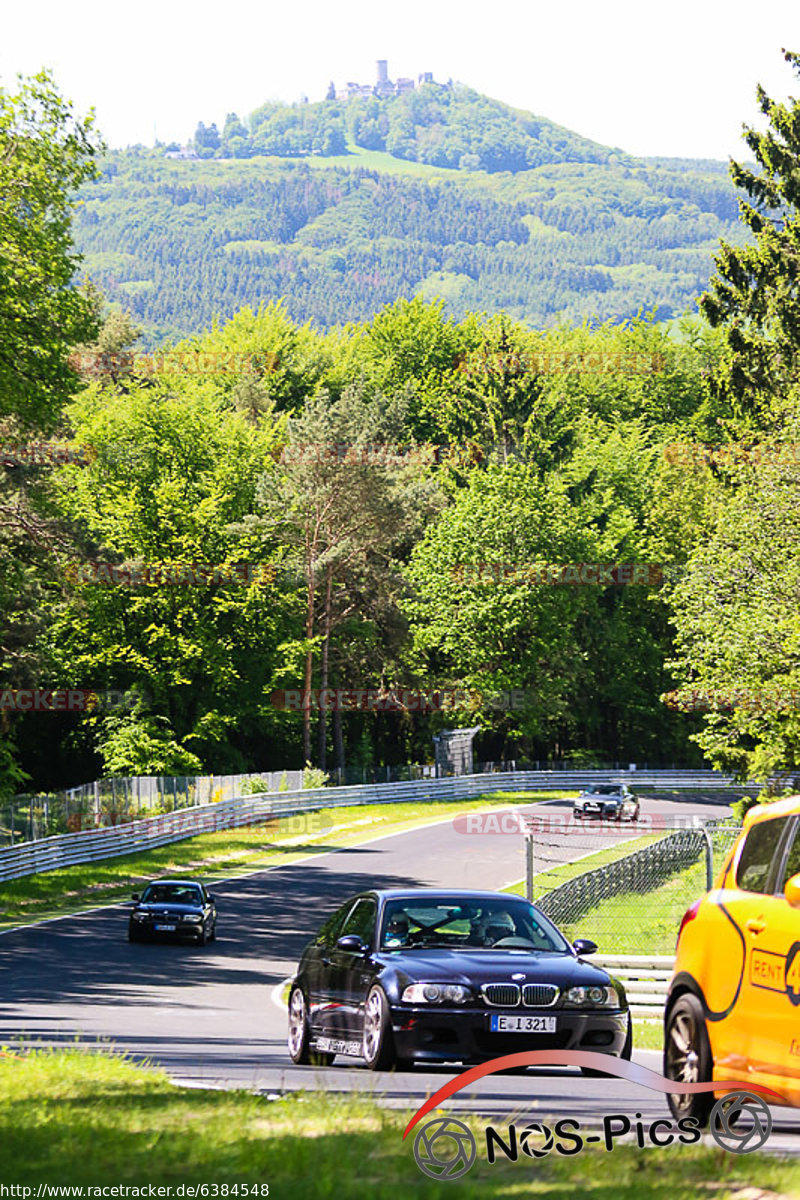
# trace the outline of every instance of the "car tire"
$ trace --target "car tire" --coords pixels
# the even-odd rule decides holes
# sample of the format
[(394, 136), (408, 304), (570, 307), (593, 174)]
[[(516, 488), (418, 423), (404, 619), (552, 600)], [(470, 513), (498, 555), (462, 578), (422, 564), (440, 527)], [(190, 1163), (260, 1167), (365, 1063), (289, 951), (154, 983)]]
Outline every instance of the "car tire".
[(129, 925), (128, 932), (128, 941), (132, 943), (139, 943), (142, 939), (137, 931), (133, 927)]
[(364, 1010), (364, 1021), (362, 1041), (362, 1054), (369, 1070), (387, 1070), (397, 1062), (393, 1042), (388, 1002), (382, 989), (375, 985), (369, 992)]
[(208, 941), (212, 942), (216, 940), (216, 921), (212, 926), (210, 931)]
[(582, 819), (583, 813), (579, 810), (573, 810), (573, 815), (575, 819)]
[[(713, 1062), (703, 1008), (698, 998), (689, 992), (678, 998), (670, 1010), (665, 1027), (663, 1073), (666, 1078), (688, 1082), (710, 1082), (713, 1077)], [(715, 1100), (712, 1092), (682, 1096), (669, 1094), (667, 1098), (670, 1110), (677, 1120), (687, 1117), (696, 1118), (702, 1127), (706, 1125)]]
[(289, 1054), (293, 1062), (298, 1065), (330, 1066), (336, 1057), (334, 1053), (314, 1051), (310, 1049), (311, 1036), (309, 1027), (305, 997), (300, 987), (294, 987), (290, 993), (288, 1009), (289, 1017), (288, 1048)]

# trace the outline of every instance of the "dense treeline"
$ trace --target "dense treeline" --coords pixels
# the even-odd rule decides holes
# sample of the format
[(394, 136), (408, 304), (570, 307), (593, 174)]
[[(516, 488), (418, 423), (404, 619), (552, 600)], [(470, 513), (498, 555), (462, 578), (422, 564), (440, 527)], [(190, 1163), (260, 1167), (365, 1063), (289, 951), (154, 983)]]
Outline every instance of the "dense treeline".
[(645, 310), (664, 320), (684, 313), (708, 281), (718, 237), (741, 240), (734, 194), (720, 164), (696, 170), (612, 163), (562, 163), (515, 175), (420, 177), (370, 169), (281, 164), (257, 158), (246, 162), (167, 162), (151, 153), (115, 155), (104, 162), (102, 180), (83, 189), (75, 224), (76, 241), (85, 256), (85, 271), (110, 299), (130, 308), (152, 342), (178, 338), (249, 305), (281, 297), (294, 321), (313, 320), (322, 327), (367, 320), (398, 295), (445, 299), (447, 313), (461, 319), (470, 311), (504, 311), (535, 326), (589, 318), (621, 320)]
[[(474, 573), (479, 564), (592, 563), (665, 563), (686, 555), (685, 539), (666, 535), (683, 509), (663, 446), (704, 426), (708, 345), (676, 345), (650, 324), (536, 335), (505, 317), (449, 320), (439, 306), (417, 300), (389, 305), (371, 322), (327, 335), (293, 324), (281, 307), (249, 310), (180, 346), (160, 371), (119, 355), (97, 371), (84, 351), (85, 383), (65, 412), (63, 432), (78, 446), (92, 447), (90, 461), (50, 469), (46, 486), (66, 539), (53, 553), (36, 648), (41, 679), (126, 694), (127, 708), (75, 717), (49, 715), (59, 748), (46, 765), (37, 759), (43, 715), (12, 717), (23, 765), (41, 783), (67, 782), (75, 773), (228, 770), (331, 761), (355, 765), (429, 758), (436, 729), (461, 722), (483, 726), (482, 754), (687, 760), (692, 720), (668, 710), (659, 697), (675, 683), (663, 665), (671, 650), (667, 612), (657, 576), (635, 586), (537, 586), (525, 578), (488, 582)], [(305, 688), (458, 690), (458, 708), (435, 713), (345, 711), (304, 719), (273, 696)], [(238, 587), (229, 578), (197, 584), (199, 566), (257, 564)], [(31, 686), (31, 677), (10, 670), (6, 686)], [(131, 332), (115, 318), (121, 344)], [(515, 694), (514, 707), (491, 699)]]
[[(378, 251), (410, 273), (415, 254), (491, 255), (513, 291), (517, 253), (561, 271), (581, 270), (595, 297), (613, 268), (556, 252), (581, 240), (568, 223), (584, 221), (596, 246), (618, 220), (628, 247), (653, 223), (676, 277), (719, 219), (711, 186), (698, 217), (677, 186), (669, 208), (646, 218), (619, 215), (647, 181), (626, 166), (601, 204), (577, 205), (589, 166), (562, 166), (558, 190), (542, 186), (533, 212), (521, 177), (500, 178), (470, 194), (475, 206), (450, 212), (466, 236), (451, 246), (422, 235), (452, 199), (446, 183), (280, 167), (205, 163), (189, 185), (183, 166), (132, 158), (104, 162), (105, 181), (84, 186), (80, 229), (96, 228), (100, 254), (119, 271), (136, 270), (126, 247), (140, 237), (163, 275), (116, 285), (135, 315), (105, 308), (99, 290), (69, 286), (74, 264), (65, 225), (69, 194), (91, 175), (96, 148), (43, 81), (29, 106), (51, 105), (48, 144), (56, 169), (45, 177), (20, 152), (18, 102), (0, 94), (0, 279), (25, 278), (42, 324), (13, 320), (13, 292), (5, 298), (4, 363), (26, 363), (26, 376), (3, 397), (0, 553), (0, 789), (67, 785), (100, 774), (223, 772), (316, 764), (379, 765), (431, 758), (431, 737), (445, 726), (479, 725), (478, 756), (700, 763), (702, 750), (714, 764), (762, 778), (796, 766), (800, 743), (800, 530), (800, 397), (797, 384), (798, 112), (761, 100), (773, 128), (747, 137), (761, 171), (734, 166), (749, 234), (722, 242), (701, 319), (685, 320), (672, 335), (649, 318), (535, 331), (511, 313), (448, 312), (443, 303), (393, 298), (364, 319), (325, 330), (292, 317), (298, 295), (310, 303), (322, 255)], [(197, 246), (202, 270), (179, 277), (198, 310), (197, 278), (212, 287), (231, 241), (275, 256), (287, 280), (287, 302), (241, 308), (158, 356), (138, 355), (137, 293), (164, 303), (175, 245)], [(85, 695), (88, 689), (110, 699), (84, 711), (49, 711), (42, 695)], [(420, 692), (451, 695), (455, 707), (430, 712), (402, 699)], [(338, 704), (299, 710), (291, 697), (334, 691)], [(652, 282), (641, 264), (616, 260), (642, 294)], [(60, 439), (58, 453), (28, 452), (40, 438)], [(302, 292), (288, 289), (293, 264), (303, 262)], [(138, 207), (106, 197), (121, 181)], [(681, 220), (698, 233), (694, 250), (679, 238)], [(152, 173), (178, 191), (166, 202)], [(9, 183), (29, 189), (22, 206)]]

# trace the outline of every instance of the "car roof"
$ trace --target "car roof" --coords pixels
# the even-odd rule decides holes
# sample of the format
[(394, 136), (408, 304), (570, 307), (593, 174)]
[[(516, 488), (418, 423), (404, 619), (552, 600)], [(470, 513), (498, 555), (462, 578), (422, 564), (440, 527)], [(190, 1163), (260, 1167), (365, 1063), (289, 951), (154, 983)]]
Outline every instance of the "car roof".
[(745, 814), (744, 827), (761, 821), (783, 816), (792, 815), (800, 813), (800, 795), (796, 795), (784, 799), (754, 806)]
[(187, 886), (198, 887), (202, 886), (201, 882), (197, 880), (175, 879), (165, 879), (161, 878), (150, 881), (146, 886), (159, 886), (163, 885), (180, 886)]
[(371, 894), (382, 900), (395, 899), (434, 899), (438, 897), (481, 899), (499, 899), (525, 902), (523, 897), (517, 895), (495, 891), (456, 888), (439, 887), (435, 888), (412, 888), (370, 889), (358, 895)]

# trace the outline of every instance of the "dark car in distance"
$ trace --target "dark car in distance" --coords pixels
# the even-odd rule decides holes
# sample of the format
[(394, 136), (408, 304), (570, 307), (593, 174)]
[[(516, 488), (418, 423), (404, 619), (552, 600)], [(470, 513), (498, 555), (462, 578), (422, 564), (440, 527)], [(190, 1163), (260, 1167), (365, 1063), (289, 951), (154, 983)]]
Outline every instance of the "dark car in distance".
[(542, 1049), (585, 1049), (630, 1059), (633, 1027), (623, 986), (605, 971), (581, 958), (597, 950), (595, 943), (581, 939), (571, 945), (543, 914), (521, 897), (496, 892), (417, 889), (367, 891), (350, 899), (325, 922), (315, 939), (306, 948), (290, 988), (288, 1011), (288, 1049), (293, 1062), (329, 1065), (337, 1054), (362, 1058), (370, 1069), (403, 1068), (418, 1062), (476, 1062), (519, 1051)]
[(128, 941), (139, 942), (160, 938), (178, 939), (189, 938), (202, 946), (216, 938), (216, 901), (201, 882), (190, 880), (158, 880), (149, 884), (141, 895), (134, 893), (132, 897), (134, 903), (129, 917)]
[(574, 818), (595, 817), (620, 821), (624, 818), (634, 822), (638, 819), (640, 810), (639, 799), (625, 784), (594, 784), (584, 789), (573, 803)]

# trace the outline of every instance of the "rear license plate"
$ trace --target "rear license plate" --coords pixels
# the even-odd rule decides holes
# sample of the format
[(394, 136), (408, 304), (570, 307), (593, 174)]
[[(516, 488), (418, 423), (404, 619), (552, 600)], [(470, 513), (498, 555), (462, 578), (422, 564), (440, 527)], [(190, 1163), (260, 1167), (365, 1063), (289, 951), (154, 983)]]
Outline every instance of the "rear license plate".
[(553, 1016), (525, 1016), (492, 1014), (491, 1018), (490, 1031), (495, 1032), (524, 1032), (528, 1033), (555, 1032), (557, 1028), (557, 1018)]
[(176, 925), (172, 924), (156, 924), (154, 927), (156, 931), (172, 932), (176, 931)]

